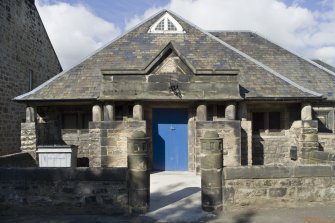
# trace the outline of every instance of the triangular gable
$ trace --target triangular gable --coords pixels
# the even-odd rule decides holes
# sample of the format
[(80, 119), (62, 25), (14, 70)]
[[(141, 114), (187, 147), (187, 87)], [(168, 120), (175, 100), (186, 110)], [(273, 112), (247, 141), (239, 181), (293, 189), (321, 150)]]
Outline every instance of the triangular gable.
[(167, 12), (165, 12), (150, 28), (148, 32), (149, 33), (185, 33), (185, 32), (182, 26), (178, 23), (173, 16), (172, 16)]
[[(173, 50), (183, 63), (196, 75), (216, 75), (217, 77), (223, 74), (236, 74), (239, 70), (240, 84), (248, 90), (246, 97), (283, 98), (295, 98), (320, 97), (320, 95), (314, 94), (286, 79), (276, 73), (259, 62), (249, 57), (226, 43), (168, 11), (164, 10), (142, 23), (84, 61), (72, 69), (61, 74), (29, 93), (16, 98), (16, 100), (49, 100), (98, 99), (100, 95), (100, 88), (103, 74), (147, 74), (160, 64), (162, 59), (169, 51)], [(167, 12), (183, 27), (185, 33), (181, 34), (153, 34), (148, 32), (151, 26)], [(215, 77), (213, 77), (213, 83), (215, 83)], [(222, 96), (221, 100), (225, 100)]]
[(188, 59), (184, 56), (181, 53), (175, 45), (176, 44), (172, 41), (165, 46), (149, 64), (143, 69), (104, 69), (106, 68), (101, 69), (102, 74), (106, 75), (123, 74), (147, 74), (155, 67), (161, 63), (162, 58), (166, 57), (171, 51), (173, 51), (183, 63), (187, 65), (189, 69), (194, 73), (192, 74), (209, 74), (207, 75), (213, 74), (234, 75), (238, 74), (239, 70), (237, 69), (196, 69)]

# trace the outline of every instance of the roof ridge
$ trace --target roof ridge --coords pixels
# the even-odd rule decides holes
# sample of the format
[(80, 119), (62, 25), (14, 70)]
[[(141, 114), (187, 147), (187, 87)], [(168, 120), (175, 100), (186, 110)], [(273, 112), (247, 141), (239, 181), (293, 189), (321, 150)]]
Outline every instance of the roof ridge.
[(239, 50), (220, 39), (216, 37), (210, 33), (195, 25), (187, 20), (176, 14), (167, 10), (170, 13), (185, 21), (210, 37), (223, 45), (239, 54), (257, 65), (268, 71), (277, 77), (293, 86), (306, 93), (308, 93), (318, 97), (322, 97), (322, 94), (316, 92), (306, 88), (298, 84), (284, 76), (257, 60)]
[(124, 32), (104, 45), (93, 52), (83, 59), (78, 63), (69, 68), (54, 76), (50, 79), (38, 86), (32, 90), (28, 92), (18, 96), (13, 99), (16, 100), (20, 100), (27, 96), (31, 95), (31, 94), (35, 93), (43, 88), (66, 73), (72, 69), (76, 67), (99, 52), (114, 42), (120, 39), (129, 33), (145, 23), (153, 18), (163, 12), (167, 12), (167, 10), (165, 9), (163, 9), (149, 17), (138, 24), (132, 28)]
[(292, 50), (288, 49), (284, 47), (283, 47), (274, 41), (270, 40), (261, 34), (257, 33), (259, 32), (253, 32), (262, 38), (268, 41), (273, 44), (282, 48), (292, 54), (302, 59), (315, 66), (331, 75), (335, 77), (335, 72), (334, 72), (311, 60), (302, 56), (301, 56), (297, 53)]

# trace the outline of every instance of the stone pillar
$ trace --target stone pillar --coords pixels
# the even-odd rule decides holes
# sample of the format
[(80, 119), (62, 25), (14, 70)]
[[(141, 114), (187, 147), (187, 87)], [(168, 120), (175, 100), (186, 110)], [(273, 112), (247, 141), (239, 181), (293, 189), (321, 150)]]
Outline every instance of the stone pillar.
[(222, 186), (223, 156), (223, 140), (219, 136), (216, 131), (208, 131), (204, 133), (204, 138), (201, 139), (201, 149), (202, 153), (201, 164), (201, 179), (202, 201), (202, 209), (205, 211), (211, 211), (222, 210)]
[(109, 104), (104, 105), (104, 121), (114, 121), (115, 119), (115, 107), (113, 103), (109, 103)]
[(136, 102), (133, 108), (133, 119), (136, 120), (142, 120), (144, 119), (143, 106), (141, 103), (137, 102)]
[(246, 121), (247, 119), (247, 106), (245, 102), (241, 102), (240, 104), (239, 102), (238, 111), (238, 118), (242, 121)]
[(307, 103), (303, 103), (305, 104), (302, 104), (301, 113), (301, 120), (306, 121), (312, 120), (312, 108), (311, 104)]
[(227, 104), (225, 111), (225, 118), (228, 120), (235, 120), (236, 118), (236, 103), (232, 102), (229, 102), (231, 103)]
[(26, 122), (28, 123), (37, 121), (36, 120), (36, 109), (33, 107), (27, 107), (26, 110)]
[(92, 109), (92, 121), (95, 122), (101, 122), (102, 120), (102, 109), (100, 105), (94, 105)]
[(150, 179), (149, 158), (148, 139), (143, 131), (135, 131), (132, 136), (128, 138), (127, 147), (127, 163), (128, 169), (129, 203), (131, 213), (144, 213), (149, 210), (150, 202)]
[(21, 123), (21, 146), (20, 148), (22, 152), (28, 152), (36, 161), (37, 157), (36, 154), (37, 146), (36, 123), (34, 122), (28, 122), (24, 123)]
[(198, 106), (196, 110), (197, 121), (206, 121), (207, 119), (207, 106), (204, 104), (202, 104)]

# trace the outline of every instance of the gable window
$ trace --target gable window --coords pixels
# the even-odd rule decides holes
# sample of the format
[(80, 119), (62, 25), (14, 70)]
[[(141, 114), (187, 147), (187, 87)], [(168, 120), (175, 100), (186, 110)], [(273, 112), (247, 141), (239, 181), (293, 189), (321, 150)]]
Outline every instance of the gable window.
[(158, 24), (155, 29), (157, 31), (164, 31), (164, 25), (165, 21), (163, 20), (161, 20)]
[(151, 33), (185, 33), (182, 27), (170, 14), (166, 12), (163, 16), (158, 19), (150, 28), (148, 32)]

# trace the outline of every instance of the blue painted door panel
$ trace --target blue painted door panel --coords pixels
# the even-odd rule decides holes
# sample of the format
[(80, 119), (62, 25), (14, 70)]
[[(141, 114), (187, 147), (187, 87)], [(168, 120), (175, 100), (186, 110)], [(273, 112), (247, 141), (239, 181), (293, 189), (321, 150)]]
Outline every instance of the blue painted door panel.
[(184, 171), (188, 170), (188, 127), (187, 129), (188, 116), (187, 109), (153, 109), (153, 160), (153, 164), (154, 170)]

